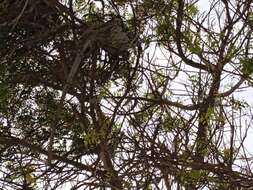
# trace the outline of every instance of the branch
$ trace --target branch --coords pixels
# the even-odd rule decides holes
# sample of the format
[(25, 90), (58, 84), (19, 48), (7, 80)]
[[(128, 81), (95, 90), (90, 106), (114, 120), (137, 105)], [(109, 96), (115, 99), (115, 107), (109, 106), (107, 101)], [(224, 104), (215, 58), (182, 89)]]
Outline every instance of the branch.
[(18, 22), (24, 13), (25, 10), (28, 4), (29, 0), (26, 0), (25, 4), (22, 9), (19, 15), (14, 19), (14, 23), (10, 31), (10, 33), (12, 33), (18, 23)]
[[(46, 156), (49, 156), (50, 152), (40, 147), (27, 142), (25, 140), (17, 138), (18, 137), (10, 136), (0, 135), (0, 144), (11, 146), (22, 146), (26, 148), (29, 148), (32, 152), (36, 152)], [(98, 170), (89, 166), (83, 164), (69, 159), (65, 156), (60, 156), (56, 154), (52, 153), (51, 156), (52, 160), (57, 160), (73, 166), (81, 170), (84, 170), (89, 172), (98, 174), (103, 177), (105, 173), (106, 172), (102, 170)]]
[(183, 12), (184, 5), (183, 0), (179, 0), (178, 2), (178, 6), (176, 22), (176, 33), (175, 38), (178, 51), (179, 55), (186, 64), (198, 69), (203, 69), (201, 70), (209, 71), (209, 68), (204, 65), (198, 63), (193, 61), (193, 60), (188, 59), (185, 55), (185, 54), (182, 49), (181, 42), (181, 33), (182, 35), (181, 28), (183, 19), (184, 11)]
[(218, 93), (217, 97), (226, 97), (230, 95), (241, 86), (241, 84), (246, 80), (242, 78), (238, 81), (237, 85), (236, 83), (233, 87), (230, 87), (232, 88), (227, 91), (219, 94)]
[(178, 102), (174, 102), (166, 99), (154, 99), (142, 97), (125, 96), (108, 96), (104, 98), (111, 98), (120, 99), (124, 98), (130, 100), (144, 101), (160, 105), (164, 105), (171, 106), (187, 110), (195, 110), (199, 108), (200, 106), (200, 104), (192, 105), (194, 104), (190, 105), (185, 105)]
[(75, 58), (74, 62), (72, 66), (65, 85), (63, 89), (62, 94), (59, 105), (58, 105), (54, 120), (50, 128), (50, 137), (48, 147), (49, 154), (48, 155), (48, 161), (49, 165), (51, 163), (52, 155), (53, 144), (56, 127), (59, 120), (59, 116), (63, 105), (63, 100), (64, 102), (69, 86), (70, 85), (71, 85), (75, 74), (76, 74), (78, 69), (81, 62), (82, 56), (86, 50), (90, 45), (90, 40), (87, 40), (84, 44), (80, 52), (78, 52)]

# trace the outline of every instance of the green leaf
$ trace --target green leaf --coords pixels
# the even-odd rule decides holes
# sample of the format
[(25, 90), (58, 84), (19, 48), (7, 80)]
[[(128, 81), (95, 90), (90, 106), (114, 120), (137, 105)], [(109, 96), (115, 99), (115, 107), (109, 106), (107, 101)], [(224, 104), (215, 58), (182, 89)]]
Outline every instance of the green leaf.
[(33, 173), (28, 173), (25, 175), (25, 179), (28, 184), (33, 185), (36, 181), (36, 180), (32, 174)]
[(240, 59), (241, 69), (242, 73), (244, 76), (248, 76), (252, 74), (253, 72), (253, 62), (251, 58), (246, 58), (248, 57)]
[(156, 32), (161, 39), (163, 42), (163, 40), (167, 40), (171, 39), (172, 36), (174, 36), (175, 32), (174, 24), (175, 20), (172, 16), (157, 16), (156, 19), (157, 19), (157, 23)]
[(85, 144), (89, 145), (98, 144), (100, 140), (100, 134), (95, 131), (94, 129), (90, 129), (84, 136), (84, 140)]
[(182, 182), (185, 184), (192, 184), (196, 185), (201, 181), (205, 179), (208, 175), (208, 172), (204, 170), (200, 170), (192, 169), (192, 170), (185, 172), (181, 177)]
[(187, 8), (188, 9), (186, 9), (189, 16), (192, 17), (196, 16), (197, 15), (199, 11), (197, 5), (194, 4), (190, 4)]
[(186, 35), (184, 36), (185, 38), (186, 43), (189, 50), (191, 52), (195, 54), (200, 54), (202, 50), (200, 42), (200, 38), (201, 39), (199, 34), (198, 33), (188, 32), (183, 33)]
[(224, 149), (223, 152), (223, 157), (225, 161), (228, 161), (230, 159), (231, 155), (231, 150), (229, 149)]
[(253, 25), (253, 13), (251, 13), (253, 12), (249, 13), (248, 20), (249, 26), (252, 27)]
[(197, 181), (201, 178), (202, 174), (200, 170), (192, 170), (191, 172), (190, 170), (189, 176), (192, 180)]

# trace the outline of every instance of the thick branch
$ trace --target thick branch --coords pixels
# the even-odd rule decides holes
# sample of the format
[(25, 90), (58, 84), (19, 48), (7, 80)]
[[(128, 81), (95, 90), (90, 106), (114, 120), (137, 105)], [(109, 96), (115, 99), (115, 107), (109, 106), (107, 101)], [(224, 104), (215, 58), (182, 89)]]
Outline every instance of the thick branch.
[[(33, 152), (36, 152), (46, 156), (49, 156), (49, 151), (46, 150), (40, 147), (27, 142), (27, 141), (17, 138), (18, 137), (0, 135), (0, 144), (11, 146), (20, 146), (25, 147), (29, 149)], [(74, 161), (69, 159), (64, 156), (60, 156), (54, 153), (52, 153), (52, 160), (57, 160), (73, 166), (81, 170), (84, 170), (89, 172), (94, 173), (101, 175), (104, 177), (105, 171), (99, 170), (99, 171), (96, 169), (78, 162)]]

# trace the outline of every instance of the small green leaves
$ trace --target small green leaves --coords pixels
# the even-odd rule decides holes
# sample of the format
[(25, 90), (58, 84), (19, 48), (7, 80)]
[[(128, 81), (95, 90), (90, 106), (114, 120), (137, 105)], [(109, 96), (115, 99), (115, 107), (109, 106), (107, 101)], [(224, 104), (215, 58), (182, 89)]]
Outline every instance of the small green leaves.
[(157, 23), (156, 31), (159, 37), (162, 41), (165, 40), (167, 41), (168, 40), (175, 34), (174, 24), (175, 20), (172, 16), (158, 16), (156, 17)]
[(36, 181), (34, 177), (31, 173), (27, 173), (25, 176), (25, 179), (27, 183), (32, 185), (32, 183), (33, 185)]
[(201, 178), (202, 174), (203, 173), (199, 170), (193, 170), (189, 172), (189, 176), (193, 181), (197, 181)]
[(223, 158), (226, 162), (227, 161), (230, 159), (231, 155), (231, 150), (229, 149), (224, 149), (223, 152)]
[(213, 107), (208, 107), (208, 108), (205, 114), (203, 114), (200, 118), (200, 122), (202, 123), (203, 122), (207, 122), (213, 119), (214, 119), (215, 115), (215, 111)]
[(240, 58), (241, 70), (243, 75), (247, 77), (253, 73), (253, 62), (251, 58), (246, 57), (241, 59)]
[(248, 23), (251, 28), (253, 27), (253, 13), (251, 13), (253, 12), (249, 13), (248, 19)]
[(195, 4), (191, 4), (189, 5), (188, 5), (186, 10), (187, 10), (188, 15), (191, 17), (193, 17), (197, 15), (199, 11), (197, 6)]
[(95, 132), (97, 131), (90, 129), (84, 136), (84, 140), (85, 144), (89, 145), (96, 144), (100, 141), (100, 138), (98, 133)]
[(207, 177), (208, 173), (207, 171), (203, 170), (197, 170), (193, 169), (189, 171), (186, 171), (183, 175), (182, 173), (181, 180), (187, 185), (192, 184), (196, 185), (200, 182), (202, 181)]
[(189, 31), (190, 32), (185, 32), (185, 39), (187, 46), (187, 47), (189, 50), (191, 52), (195, 54), (200, 54), (202, 50), (200, 44), (201, 46), (200, 41), (200, 35), (198, 33), (194, 33)]
[(36, 179), (33, 173), (34, 171), (33, 167), (29, 165), (25, 166), (25, 168), (20, 168), (24, 174), (23, 173), (24, 180), (30, 187), (31, 185), (31, 187), (36, 185)]
[(168, 114), (169, 115), (166, 115), (165, 119), (164, 117), (163, 127), (165, 130), (172, 131), (174, 129), (182, 128), (184, 125), (184, 123), (182, 119), (180, 118), (174, 117)]

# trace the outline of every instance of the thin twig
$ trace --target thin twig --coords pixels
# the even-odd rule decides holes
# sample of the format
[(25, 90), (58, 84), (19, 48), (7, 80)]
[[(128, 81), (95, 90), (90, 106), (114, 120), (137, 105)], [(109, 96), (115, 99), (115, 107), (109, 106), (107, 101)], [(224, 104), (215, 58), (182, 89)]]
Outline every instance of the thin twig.
[(50, 165), (51, 163), (53, 151), (53, 145), (55, 133), (55, 131), (59, 121), (59, 117), (63, 104), (65, 98), (69, 87), (72, 83), (74, 76), (77, 72), (78, 69), (81, 62), (82, 56), (86, 50), (90, 45), (90, 40), (88, 40), (83, 46), (80, 52), (78, 52), (75, 58), (74, 62), (72, 66), (69, 74), (65, 85), (62, 91), (62, 95), (56, 111), (55, 118), (50, 128), (50, 135), (48, 147), (48, 153), (49, 151), (48, 158), (48, 164)]
[(20, 13), (14, 20), (14, 23), (10, 31), (10, 33), (12, 33), (16, 26), (18, 22), (24, 13), (25, 10), (28, 4), (29, 0), (26, 0), (25, 4)]

